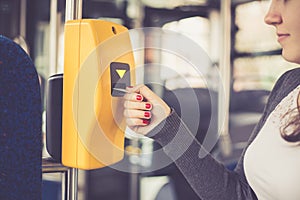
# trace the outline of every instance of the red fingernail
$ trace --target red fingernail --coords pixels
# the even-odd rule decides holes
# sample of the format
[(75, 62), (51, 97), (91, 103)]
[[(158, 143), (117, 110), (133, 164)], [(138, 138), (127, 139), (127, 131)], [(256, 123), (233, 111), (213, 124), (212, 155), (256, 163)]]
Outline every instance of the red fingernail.
[(136, 100), (140, 101), (141, 99), (142, 101), (142, 96), (141, 95), (137, 95), (136, 98)]
[(151, 113), (150, 115), (150, 112), (144, 112), (144, 117), (150, 117)]
[(129, 88), (133, 88), (133, 86), (126, 86)]
[(143, 120), (143, 124), (147, 124), (148, 125), (150, 121), (145, 119)]
[(150, 109), (151, 108), (151, 104), (150, 103), (146, 103), (145, 107), (147, 108), (145, 109)]

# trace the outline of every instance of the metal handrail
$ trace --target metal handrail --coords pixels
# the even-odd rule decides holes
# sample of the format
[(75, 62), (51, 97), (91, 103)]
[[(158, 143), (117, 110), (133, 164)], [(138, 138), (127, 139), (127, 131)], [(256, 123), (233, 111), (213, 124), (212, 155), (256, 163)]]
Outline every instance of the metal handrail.
[(231, 66), (230, 58), (231, 46), (231, 0), (221, 0), (221, 19), (222, 25), (221, 38), (222, 44), (220, 62), (220, 67), (219, 65), (222, 81), (222, 83), (219, 89), (219, 95), (224, 95), (218, 99), (219, 112), (218, 116), (219, 118), (218, 122), (220, 133), (220, 137), (219, 141), (221, 153), (226, 157), (231, 155), (232, 151), (232, 146), (229, 131), (229, 110), (230, 94)]

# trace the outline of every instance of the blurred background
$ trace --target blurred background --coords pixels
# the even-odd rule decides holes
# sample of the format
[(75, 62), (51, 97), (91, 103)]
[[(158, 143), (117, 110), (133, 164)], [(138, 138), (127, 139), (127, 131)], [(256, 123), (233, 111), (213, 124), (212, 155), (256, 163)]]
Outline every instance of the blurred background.
[[(229, 155), (223, 156), (217, 144), (211, 152), (219, 161), (224, 163), (229, 169), (233, 169), (241, 152), (262, 112), (269, 93), (278, 77), (286, 71), (297, 66), (283, 60), (273, 27), (264, 24), (264, 16), (268, 8), (269, 1), (241, 0), (232, 0), (231, 9), (231, 24), (230, 33), (231, 37), (230, 60), (230, 97), (229, 130), (233, 150)], [(220, 50), (221, 46), (220, 35), (222, 27), (221, 0), (83, 0), (83, 7), (82, 14), (83, 18), (103, 19), (124, 25), (129, 29), (148, 27), (156, 27), (181, 33), (201, 46), (210, 58), (215, 68), (220, 66)], [(47, 79), (54, 74), (63, 73), (65, 5), (65, 0), (0, 0), (0, 33), (14, 40), (26, 50), (34, 62), (41, 79), (42, 93), (42, 99), (46, 104)], [(175, 165), (171, 164), (165, 168), (149, 173), (133, 173), (121, 172), (108, 167), (100, 169), (87, 171), (79, 171), (78, 194), (78, 199), (97, 200), (103, 199), (118, 200), (162, 200), (199, 199), (190, 187)], [(180, 103), (176, 97), (185, 95), (191, 86), (199, 99), (201, 111), (204, 114), (197, 130), (197, 138), (202, 141), (207, 133), (210, 118), (212, 114), (208, 108), (218, 105), (208, 95), (217, 95), (217, 91), (209, 93), (203, 80), (188, 63), (177, 60), (167, 54), (145, 50), (142, 55), (137, 55), (140, 63), (163, 63), (183, 75), (179, 77), (173, 74), (167, 74), (150, 67), (145, 68), (144, 77), (141, 77), (142, 82), (156, 81), (161, 86), (149, 85), (180, 114)], [(144, 157), (135, 152), (150, 152), (160, 147), (154, 142), (150, 140), (138, 140), (127, 137), (125, 143), (126, 155), (123, 161), (133, 169), (137, 167), (148, 168), (156, 162), (154, 157)], [(61, 199), (62, 187), (62, 174), (44, 174), (43, 199)], [(164, 40), (155, 38), (144, 42), (159, 44)], [(193, 124), (193, 111), (191, 107), (191, 118), (186, 120), (186, 125)], [(214, 75), (207, 71), (205, 79), (214, 80)], [(217, 124), (211, 131), (217, 133)], [(45, 148), (43, 156), (49, 156)]]

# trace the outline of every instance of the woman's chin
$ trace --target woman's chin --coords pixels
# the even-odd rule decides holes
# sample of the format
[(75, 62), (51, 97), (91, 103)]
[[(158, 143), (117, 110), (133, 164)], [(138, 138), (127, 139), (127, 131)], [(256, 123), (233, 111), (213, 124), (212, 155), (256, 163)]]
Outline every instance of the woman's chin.
[(287, 53), (283, 48), (282, 53), (282, 55), (285, 60), (289, 62), (300, 64), (300, 56), (295, 54), (289, 53)]

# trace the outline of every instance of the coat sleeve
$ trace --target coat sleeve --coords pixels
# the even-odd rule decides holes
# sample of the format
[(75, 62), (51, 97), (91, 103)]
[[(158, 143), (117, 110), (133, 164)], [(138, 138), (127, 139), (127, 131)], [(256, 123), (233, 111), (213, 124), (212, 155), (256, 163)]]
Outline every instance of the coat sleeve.
[(188, 129), (181, 119), (180, 119), (175, 111), (172, 111), (169, 117), (162, 122), (147, 135), (157, 141), (162, 146), (164, 151), (174, 162), (189, 183), (193, 189), (202, 200), (214, 200), (218, 199), (227, 200), (248, 200), (257, 199), (255, 194), (247, 182), (246, 179), (242, 178), (244, 175), (242, 170), (236, 171), (231, 171), (214, 159), (212, 155), (208, 153), (202, 145), (197, 141), (192, 133)]

